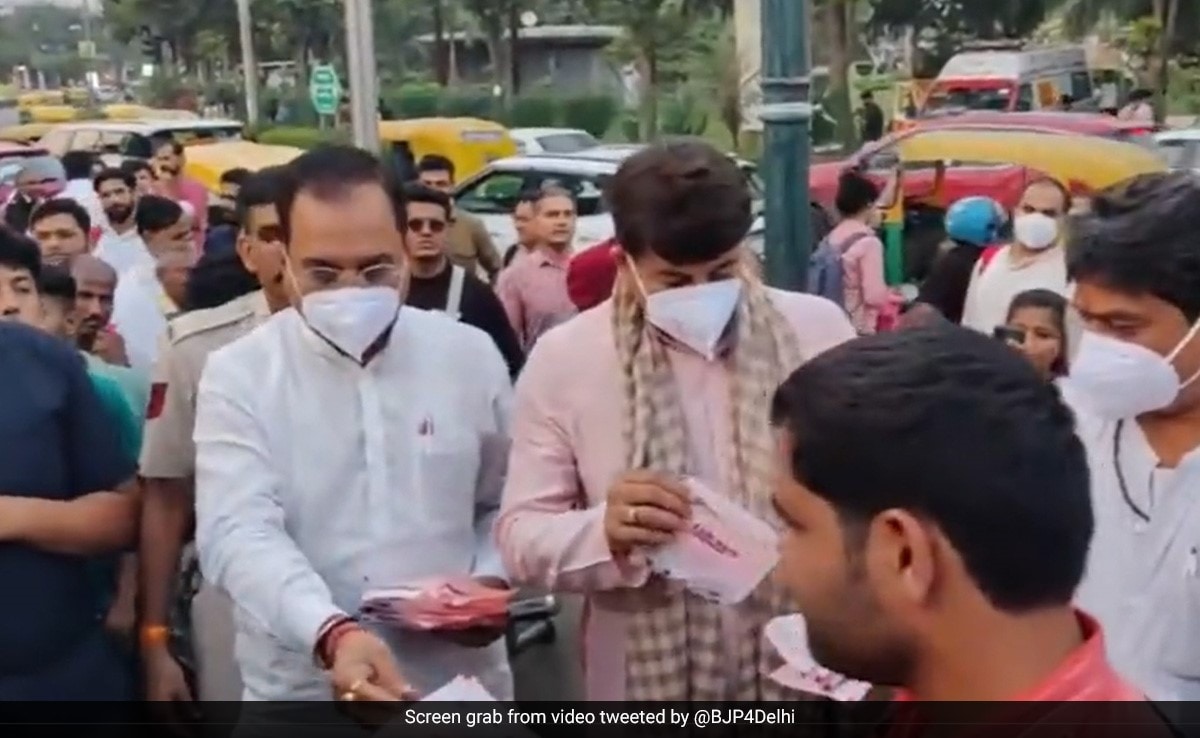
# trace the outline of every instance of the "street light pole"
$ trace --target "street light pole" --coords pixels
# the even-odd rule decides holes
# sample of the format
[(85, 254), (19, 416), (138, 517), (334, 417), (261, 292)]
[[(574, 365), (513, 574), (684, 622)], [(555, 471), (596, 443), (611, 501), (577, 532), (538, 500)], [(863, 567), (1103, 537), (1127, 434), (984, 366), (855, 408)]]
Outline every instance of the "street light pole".
[(807, 42), (807, 3), (796, 0), (757, 0), (761, 2), (762, 78), (763, 105), (760, 117), (764, 124), (763, 175), (765, 191), (765, 232), (766, 277), (771, 286), (800, 291), (805, 288), (809, 255), (814, 246), (811, 242), (809, 181), (811, 105), (809, 101), (810, 76)]
[(247, 123), (252, 126), (256, 125), (259, 121), (258, 70), (253, 47), (252, 19), (250, 5), (251, 0), (237, 0), (237, 7), (241, 53), (244, 81), (244, 88)]
[(371, 0), (345, 0), (346, 45), (353, 137), (354, 144), (369, 151), (378, 153), (380, 149), (378, 117), (378, 88), (374, 42), (374, 31)]

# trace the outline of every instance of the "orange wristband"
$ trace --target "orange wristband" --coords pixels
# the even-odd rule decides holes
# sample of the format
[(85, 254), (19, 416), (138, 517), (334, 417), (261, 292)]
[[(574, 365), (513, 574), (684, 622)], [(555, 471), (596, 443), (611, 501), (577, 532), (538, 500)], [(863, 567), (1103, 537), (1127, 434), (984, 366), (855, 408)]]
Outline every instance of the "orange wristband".
[(346, 618), (339, 621), (330, 628), (321, 639), (318, 649), (319, 661), (325, 670), (331, 669), (339, 642), (347, 634), (361, 630), (361, 626), (354, 619)]
[(139, 638), (140, 644), (144, 647), (159, 647), (167, 644), (169, 640), (171, 632), (169, 627), (164, 625), (146, 625), (141, 627), (139, 634)]

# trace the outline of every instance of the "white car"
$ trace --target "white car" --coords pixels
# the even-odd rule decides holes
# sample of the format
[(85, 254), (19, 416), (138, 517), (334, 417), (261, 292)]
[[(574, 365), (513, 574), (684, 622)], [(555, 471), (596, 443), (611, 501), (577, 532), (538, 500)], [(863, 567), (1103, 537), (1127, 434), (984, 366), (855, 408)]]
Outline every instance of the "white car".
[(599, 146), (600, 142), (588, 132), (579, 129), (563, 128), (515, 128), (508, 132), (516, 143), (519, 154), (570, 154)]
[(1163, 131), (1155, 135), (1155, 145), (1166, 161), (1171, 170), (1200, 172), (1200, 128), (1188, 128)]
[[(493, 162), (480, 172), (460, 184), (456, 194), (456, 206), (481, 218), (495, 245), (502, 253), (517, 240), (511, 217), (521, 191), (536, 190), (548, 184), (565, 188), (575, 196), (578, 217), (575, 250), (583, 250), (611, 238), (614, 233), (614, 225), (603, 195), (604, 188), (623, 160), (640, 149), (641, 145), (604, 145), (573, 154), (516, 156)], [(761, 217), (763, 190), (753, 163), (737, 160), (746, 175), (753, 195), (755, 218), (748, 241), (751, 248), (761, 256), (764, 225)]]

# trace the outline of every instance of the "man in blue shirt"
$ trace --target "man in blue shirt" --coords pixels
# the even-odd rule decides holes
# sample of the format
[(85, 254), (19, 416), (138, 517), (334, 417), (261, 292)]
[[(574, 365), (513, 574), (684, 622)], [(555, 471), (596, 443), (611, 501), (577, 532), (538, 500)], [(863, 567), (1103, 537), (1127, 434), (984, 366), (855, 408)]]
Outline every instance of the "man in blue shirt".
[(84, 361), (69, 343), (23, 323), (40, 311), (36, 283), (41, 267), (36, 244), (9, 230), (0, 230), (0, 375), (6, 380), (0, 384), (0, 582), (15, 596), (0, 609), (0, 701), (49, 700), (132, 700), (134, 693), (128, 671), (96, 612), (89, 562), (99, 555), (119, 551), (133, 544), (138, 502), (134, 477), (137, 466), (122, 449), (111, 420), (89, 378)]

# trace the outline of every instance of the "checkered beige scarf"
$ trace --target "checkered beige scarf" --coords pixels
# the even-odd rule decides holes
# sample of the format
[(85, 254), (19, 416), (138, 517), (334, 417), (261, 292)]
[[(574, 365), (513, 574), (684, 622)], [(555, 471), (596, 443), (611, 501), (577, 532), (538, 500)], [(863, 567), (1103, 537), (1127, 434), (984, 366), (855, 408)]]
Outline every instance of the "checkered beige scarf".
[[(630, 631), (626, 652), (626, 697), (632, 700), (707, 701), (725, 700), (804, 699), (767, 678), (776, 655), (762, 645), (761, 628), (773, 615), (795, 611), (783, 593), (767, 580), (750, 598), (736, 607), (738, 633), (732, 641), (723, 628), (720, 607), (655, 576), (646, 587), (632, 594)], [(731, 473), (726, 488), (735, 501), (776, 527), (780, 523), (769, 501), (774, 449), (769, 420), (769, 404), (777, 385), (803, 360), (795, 333), (771, 304), (761, 283), (748, 276), (736, 314), (733, 347), (723, 360), (730, 369), (732, 418)], [(629, 467), (680, 475), (688, 474), (686, 430), (681, 402), (664, 350), (647, 325), (635, 277), (623, 268), (614, 293), (614, 333), (624, 378), (625, 422), (623, 428)]]

